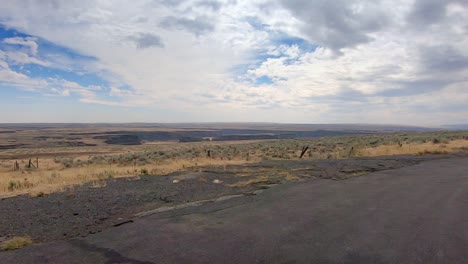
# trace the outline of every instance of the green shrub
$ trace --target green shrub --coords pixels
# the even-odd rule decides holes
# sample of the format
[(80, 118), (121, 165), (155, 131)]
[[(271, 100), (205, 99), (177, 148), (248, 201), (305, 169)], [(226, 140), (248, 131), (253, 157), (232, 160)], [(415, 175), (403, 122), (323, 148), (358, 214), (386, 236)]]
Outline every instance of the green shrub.
[(13, 190), (17, 189), (17, 181), (10, 180), (8, 186), (8, 190), (11, 191), (15, 191)]

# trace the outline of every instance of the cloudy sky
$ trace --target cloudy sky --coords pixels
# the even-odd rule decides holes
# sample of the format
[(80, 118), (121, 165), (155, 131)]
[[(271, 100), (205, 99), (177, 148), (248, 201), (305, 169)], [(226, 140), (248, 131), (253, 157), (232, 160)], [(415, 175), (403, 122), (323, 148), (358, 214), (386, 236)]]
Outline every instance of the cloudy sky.
[(136, 0), (130, 1), (2, 0), (0, 11), (0, 122), (198, 122), (235, 121), (306, 123), (382, 123), (432, 125), (468, 122), (468, 2), (464, 0), (333, 0)]

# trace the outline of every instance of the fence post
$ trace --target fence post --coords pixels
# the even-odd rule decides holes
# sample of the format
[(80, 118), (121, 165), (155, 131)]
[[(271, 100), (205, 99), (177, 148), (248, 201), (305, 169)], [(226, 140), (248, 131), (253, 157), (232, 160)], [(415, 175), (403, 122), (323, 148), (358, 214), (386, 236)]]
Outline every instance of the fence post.
[(304, 146), (302, 149), (301, 154), (299, 158), (300, 159), (301, 159), (309, 148), (308, 146)]

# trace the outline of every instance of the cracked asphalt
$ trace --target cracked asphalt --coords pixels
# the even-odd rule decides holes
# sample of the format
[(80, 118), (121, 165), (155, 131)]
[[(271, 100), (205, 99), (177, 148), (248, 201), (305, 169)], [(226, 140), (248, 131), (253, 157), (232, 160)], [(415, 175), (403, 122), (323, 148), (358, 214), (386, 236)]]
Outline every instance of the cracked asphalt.
[(395, 169), (375, 172), (341, 181), (335, 181), (316, 178), (294, 183), (281, 184), (256, 195), (246, 195), (216, 202), (207, 202), (199, 206), (161, 212), (134, 219), (130, 222), (86, 237), (35, 245), (17, 251), (0, 252), (0, 263), (326, 263), (437, 263), (468, 264), (468, 157), (455, 158), (425, 161), (418, 164)]

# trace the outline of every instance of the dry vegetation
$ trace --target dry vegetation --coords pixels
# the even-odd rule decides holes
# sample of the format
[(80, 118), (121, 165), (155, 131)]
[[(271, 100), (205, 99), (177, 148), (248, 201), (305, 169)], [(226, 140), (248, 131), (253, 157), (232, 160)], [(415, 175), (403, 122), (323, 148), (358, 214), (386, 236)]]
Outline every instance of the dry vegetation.
[(1, 249), (4, 250), (13, 250), (22, 248), (27, 246), (33, 243), (32, 239), (29, 237), (14, 237), (12, 238), (2, 242), (0, 246)]
[[(97, 146), (53, 147), (20, 148), (5, 150), (0, 150), (0, 196), (10, 196), (27, 193), (37, 197), (53, 192), (60, 191), (87, 182), (92, 182), (92, 187), (103, 187), (107, 178), (134, 176), (143, 175), (165, 175), (190, 168), (214, 165), (228, 165), (248, 163), (271, 159), (275, 160), (298, 159), (303, 146), (310, 147), (302, 159), (339, 159), (357, 157), (408, 154), (422, 155), (427, 154), (438, 154), (468, 150), (468, 132), (404, 133), (358, 136), (326, 137), (322, 138), (261, 141), (176, 143), (145, 144), (137, 146), (106, 145), (101, 142), (94, 142)], [(30, 157), (35, 164), (35, 157), (39, 157), (39, 168), (27, 168)], [(18, 161), (20, 169), (14, 170), (14, 161)], [(261, 177), (253, 181), (262, 182)], [(3, 141), (8, 138), (4, 135)]]

